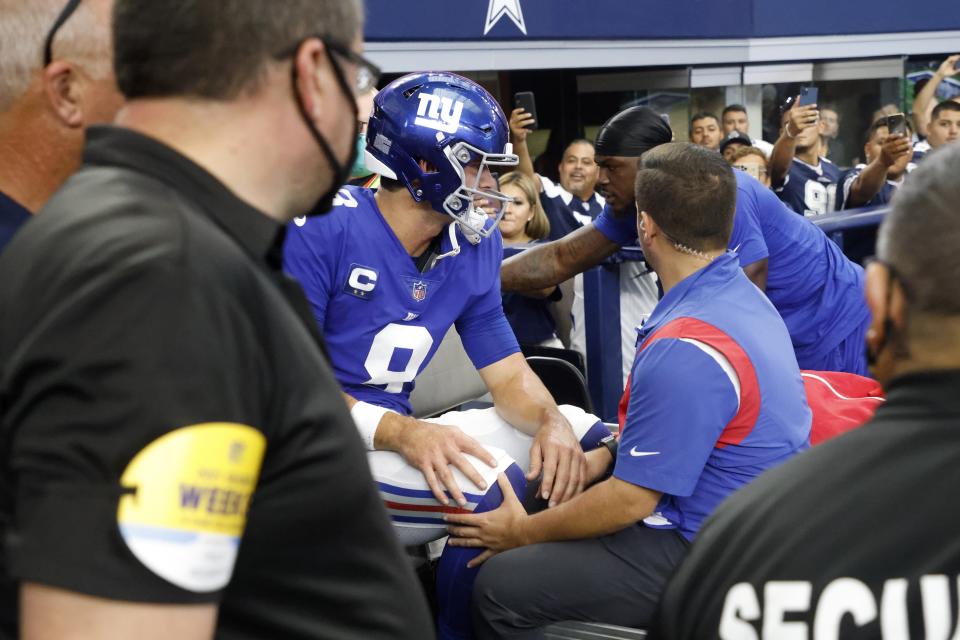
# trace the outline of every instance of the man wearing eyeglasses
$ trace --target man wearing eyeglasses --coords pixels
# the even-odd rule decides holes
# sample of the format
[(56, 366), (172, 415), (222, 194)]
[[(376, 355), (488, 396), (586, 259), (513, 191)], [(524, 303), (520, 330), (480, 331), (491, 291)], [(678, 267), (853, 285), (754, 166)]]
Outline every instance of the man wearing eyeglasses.
[(750, 146), (736, 150), (732, 157), (731, 163), (734, 168), (745, 172), (752, 176), (769, 189), (770, 183), (767, 159), (762, 150), (756, 147)]
[(111, 0), (73, 0), (64, 6), (61, 0), (38, 0), (30, 2), (0, 0), (0, 145), (3, 149), (0, 159), (0, 252), (23, 223), (39, 210), (52, 194), (78, 167), (86, 126), (111, 121), (123, 100), (116, 86), (111, 62), (109, 29)]
[[(322, 353), (322, 342), (301, 290), (279, 269), (285, 223), (303, 211), (325, 212), (354, 161), (358, 96), (374, 85), (378, 71), (361, 56), (362, 5), (358, 0), (117, 0), (114, 11), (114, 48), (118, 85), (128, 101), (115, 126), (90, 129), (81, 170), (10, 243), (0, 259), (0, 399), (0, 443), (0, 560), (6, 559), (3, 577), (17, 586), (0, 604), (9, 619), (20, 601), (19, 637), (95, 639), (322, 638), (431, 638), (434, 634), (424, 598), (394, 536), (367, 466), (365, 451)], [(0, 635), (18, 635), (9, 624)]]

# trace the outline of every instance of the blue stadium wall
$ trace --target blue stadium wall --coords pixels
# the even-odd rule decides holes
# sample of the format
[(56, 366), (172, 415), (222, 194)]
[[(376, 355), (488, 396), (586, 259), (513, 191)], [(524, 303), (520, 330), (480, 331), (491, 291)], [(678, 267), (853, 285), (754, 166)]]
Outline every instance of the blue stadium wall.
[(808, 0), (800, 4), (774, 0), (507, 0), (366, 0), (367, 12), (366, 38), (372, 55), (389, 72), (441, 67), (463, 71), (549, 68), (628, 67), (686, 64), (715, 64), (922, 54), (951, 51), (960, 46), (960, 15), (955, 1), (929, 0), (912, 8), (891, 0)]

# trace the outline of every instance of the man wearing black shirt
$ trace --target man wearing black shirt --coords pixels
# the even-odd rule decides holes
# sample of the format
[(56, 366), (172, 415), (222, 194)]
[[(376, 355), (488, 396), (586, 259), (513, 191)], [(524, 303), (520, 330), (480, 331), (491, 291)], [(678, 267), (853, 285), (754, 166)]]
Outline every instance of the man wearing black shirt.
[(956, 204), (960, 198), (960, 146), (933, 153), (902, 188), (880, 232), (876, 261), (868, 269), (866, 287), (873, 318), (867, 337), (876, 375), (887, 391), (887, 401), (868, 425), (818, 447), (769, 472), (724, 503), (702, 529), (687, 558), (672, 581), (662, 603), (659, 638), (758, 638), (763, 637), (896, 638), (947, 637), (957, 628), (956, 587), (960, 566), (960, 520), (955, 506), (960, 477), (960, 346), (960, 217)]
[[(433, 631), (423, 597), (396, 542), (368, 470), (365, 452), (320, 349), (309, 308), (299, 288), (279, 272), (284, 223), (321, 200), (321, 212), (352, 163), (357, 115), (354, 96), (376, 82), (376, 69), (360, 55), (361, 3), (341, 0), (196, 0), (118, 0), (114, 14), (117, 78), (129, 102), (116, 128), (91, 129), (82, 168), (0, 255), (0, 382), (2, 462), (0, 482), (0, 557), (4, 582), (18, 583), (22, 639), (287, 638), (431, 638)], [(8, 617), (17, 603), (9, 596), (0, 602)]]

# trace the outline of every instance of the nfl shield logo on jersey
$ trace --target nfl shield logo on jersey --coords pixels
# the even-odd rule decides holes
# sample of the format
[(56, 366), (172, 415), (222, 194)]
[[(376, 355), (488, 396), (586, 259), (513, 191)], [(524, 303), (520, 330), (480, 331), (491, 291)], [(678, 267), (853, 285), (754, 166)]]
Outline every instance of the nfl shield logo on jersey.
[(415, 281), (412, 286), (412, 296), (417, 302), (421, 302), (425, 299), (427, 292), (427, 284), (421, 281)]

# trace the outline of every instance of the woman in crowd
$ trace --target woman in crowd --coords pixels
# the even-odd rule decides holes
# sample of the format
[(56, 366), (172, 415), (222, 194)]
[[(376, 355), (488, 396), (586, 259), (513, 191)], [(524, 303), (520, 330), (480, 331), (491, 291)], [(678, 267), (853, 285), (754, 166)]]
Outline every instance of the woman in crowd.
[[(537, 243), (549, 235), (550, 225), (539, 199), (537, 186), (531, 178), (515, 170), (502, 176), (499, 182), (501, 192), (513, 198), (513, 202), (507, 203), (499, 227), (503, 240), (505, 258), (517, 251), (516, 247)], [(555, 287), (550, 296), (542, 300), (513, 293), (503, 295), (503, 303), (505, 314), (513, 329), (520, 345), (536, 345), (562, 348), (563, 346), (556, 333), (556, 325), (551, 310), (551, 302), (559, 300), (559, 289)]]

